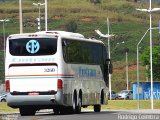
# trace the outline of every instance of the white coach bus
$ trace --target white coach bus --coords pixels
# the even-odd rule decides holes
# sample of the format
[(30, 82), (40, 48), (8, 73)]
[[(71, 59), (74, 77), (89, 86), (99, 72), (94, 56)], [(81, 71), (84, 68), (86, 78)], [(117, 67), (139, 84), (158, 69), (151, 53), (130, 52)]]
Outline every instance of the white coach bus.
[(7, 103), (9, 107), (15, 108), (19, 108), (20, 113), (22, 116), (27, 115), (35, 115), (36, 111), (42, 109), (53, 109), (55, 114), (63, 114), (72, 111), (72, 113), (81, 113), (81, 107), (86, 107), (90, 105), (94, 106), (94, 112), (100, 112), (101, 108), (101, 104), (107, 104), (108, 98), (108, 75), (111, 70), (111, 61), (107, 57), (106, 49), (102, 41), (100, 41), (93, 39), (87, 39), (82, 35), (78, 33), (74, 33), (61, 31), (49, 31), (47, 32), (40, 32), (28, 34), (20, 34), (10, 35), (7, 40), (6, 45), (5, 73), (6, 88), (7, 93)]

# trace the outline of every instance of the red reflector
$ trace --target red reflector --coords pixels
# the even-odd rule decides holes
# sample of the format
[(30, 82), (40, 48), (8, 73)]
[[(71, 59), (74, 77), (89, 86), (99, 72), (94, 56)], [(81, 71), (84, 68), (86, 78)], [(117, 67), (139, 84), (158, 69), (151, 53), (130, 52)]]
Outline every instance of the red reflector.
[(6, 80), (6, 92), (10, 92), (10, 81), (8, 80)]
[(58, 79), (58, 84), (57, 85), (58, 89), (62, 89), (63, 87), (63, 81), (60, 79)]

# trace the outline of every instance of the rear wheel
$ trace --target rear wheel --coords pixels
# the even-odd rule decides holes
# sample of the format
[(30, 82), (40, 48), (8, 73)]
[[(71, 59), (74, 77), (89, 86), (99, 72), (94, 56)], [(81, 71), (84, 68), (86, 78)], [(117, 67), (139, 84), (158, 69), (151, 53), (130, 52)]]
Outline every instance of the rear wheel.
[(100, 104), (94, 105), (94, 112), (100, 112), (101, 110), (101, 104), (104, 104), (105, 100), (104, 102), (105, 99), (103, 98), (105, 98), (103, 90), (101, 92), (100, 100)]
[(2, 99), (1, 102), (6, 102), (6, 100), (4, 99)]
[(35, 115), (36, 111), (34, 108), (24, 107), (20, 108), (19, 109), (21, 116), (28, 116)]
[(94, 112), (100, 112), (101, 110), (101, 105), (94, 105)]
[(77, 94), (78, 93), (74, 92), (73, 100), (72, 104), (73, 102), (72, 107), (73, 114), (74, 113), (79, 114), (81, 112), (82, 102), (82, 95), (80, 94), (77, 98)]
[(72, 106), (73, 113), (76, 113), (77, 103), (77, 95), (75, 91), (74, 93)]
[(81, 97), (79, 97), (78, 101), (78, 105), (76, 107), (76, 113), (81, 113), (82, 101)]
[(60, 113), (60, 108), (61, 107), (57, 106), (53, 108), (53, 111), (55, 115), (61, 114)]

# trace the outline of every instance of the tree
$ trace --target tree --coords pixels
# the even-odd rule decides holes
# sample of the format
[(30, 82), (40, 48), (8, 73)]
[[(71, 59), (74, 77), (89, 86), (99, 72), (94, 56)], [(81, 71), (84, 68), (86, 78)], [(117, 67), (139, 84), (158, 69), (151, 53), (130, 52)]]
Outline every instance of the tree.
[[(153, 46), (152, 53), (152, 59), (153, 73), (153, 77), (154, 81), (160, 81), (160, 47), (158, 46), (154, 47)], [(150, 68), (150, 49), (148, 46), (143, 53), (142, 52), (141, 58), (143, 65), (149, 65), (149, 68)], [(148, 73), (148, 76), (150, 76), (150, 69), (148, 69), (146, 72)]]

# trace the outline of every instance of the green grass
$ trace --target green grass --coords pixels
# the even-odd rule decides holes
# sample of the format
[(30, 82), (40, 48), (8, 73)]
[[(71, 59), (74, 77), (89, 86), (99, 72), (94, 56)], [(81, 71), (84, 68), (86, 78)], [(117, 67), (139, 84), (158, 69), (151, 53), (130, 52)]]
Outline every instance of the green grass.
[[(136, 109), (139, 107), (137, 105), (138, 101), (136, 100), (109, 100), (108, 105), (106, 105), (107, 110), (108, 109), (110, 109), (113, 110), (111, 109), (116, 110), (129, 110)], [(150, 100), (140, 100), (140, 109), (150, 109), (151, 107)], [(154, 109), (160, 109), (160, 100), (154, 100)]]
[[(102, 110), (133, 110), (138, 109), (137, 103), (139, 102), (136, 100), (109, 100), (107, 105), (103, 105), (102, 108)], [(151, 109), (150, 101), (148, 100), (140, 100), (140, 109)], [(160, 109), (160, 100), (154, 100), (154, 109)], [(88, 107), (87, 108), (87, 109), (91, 109), (92, 111), (93, 107), (94, 106), (90, 106)]]
[(18, 109), (14, 109), (7, 106), (7, 103), (0, 102), (0, 113), (7, 113), (14, 112), (18, 112)]

